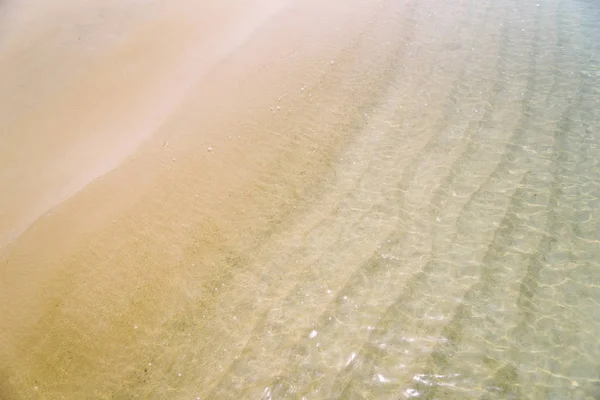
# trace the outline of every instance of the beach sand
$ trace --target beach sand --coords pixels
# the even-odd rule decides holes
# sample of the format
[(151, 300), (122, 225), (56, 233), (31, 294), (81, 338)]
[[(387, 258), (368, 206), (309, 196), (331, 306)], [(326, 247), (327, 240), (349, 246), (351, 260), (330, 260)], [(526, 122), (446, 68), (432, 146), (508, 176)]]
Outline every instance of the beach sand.
[(338, 0), (126, 1), (36, 1), (0, 3), (0, 399), (321, 399), (346, 398), (503, 399), (600, 398), (599, 367), (600, 233), (600, 117), (600, 8), (586, 0), (454, 0)]
[[(164, 347), (183, 345), (159, 340), (185, 312), (206, 313), (205, 326), (193, 335), (204, 335), (219, 312), (213, 306), (215, 285), (232, 274), (240, 260), (255, 257), (254, 248), (299, 212), (294, 209), (318, 193), (332, 176), (331, 162), (350, 137), (348, 110), (358, 112), (361, 105), (356, 96), (378, 77), (361, 82), (346, 81), (351, 72), (358, 69), (361, 36), (377, 14), (380, 3), (345, 2), (343, 8), (318, 2), (240, 1), (224, 6), (206, 2), (87, 2), (71, 4), (9, 4), (2, 17), (9, 22), (0, 38), (0, 103), (8, 106), (1, 109), (0, 184), (3, 194), (0, 199), (1, 289), (0, 392), (2, 398), (97, 398), (120, 392), (125, 397), (171, 383), (152, 382), (133, 366), (148, 366), (152, 359), (165, 359), (160, 368), (172, 369), (181, 355)], [(220, 355), (198, 354), (205, 366), (219, 362)], [(210, 383), (211, 372), (194, 378)]]

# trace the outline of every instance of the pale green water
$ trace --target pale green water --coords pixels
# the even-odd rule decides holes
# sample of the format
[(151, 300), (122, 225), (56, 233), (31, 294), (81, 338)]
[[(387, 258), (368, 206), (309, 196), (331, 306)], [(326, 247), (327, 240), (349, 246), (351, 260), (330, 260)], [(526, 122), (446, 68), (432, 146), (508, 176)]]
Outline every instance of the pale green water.
[[(570, 0), (554, 1), (525, 1), (401, 2), (397, 13), (389, 9), (384, 23), (394, 25), (401, 46), (393, 48), (386, 82), (374, 89), (377, 100), (365, 106), (362, 132), (338, 164), (336, 179), (313, 212), (268, 252), (275, 252), (261, 268), (241, 277), (232, 290), (247, 290), (255, 294), (263, 313), (234, 362), (226, 368), (208, 398), (261, 398), (580, 399), (600, 399), (600, 2)], [(286, 288), (277, 285), (278, 279), (287, 280)]]

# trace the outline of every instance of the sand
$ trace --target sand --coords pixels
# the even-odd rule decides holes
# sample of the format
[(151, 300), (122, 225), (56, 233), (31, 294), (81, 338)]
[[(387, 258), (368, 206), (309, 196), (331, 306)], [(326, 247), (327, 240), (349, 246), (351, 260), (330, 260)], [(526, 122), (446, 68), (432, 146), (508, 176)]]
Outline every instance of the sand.
[[(319, 191), (330, 173), (330, 162), (350, 135), (338, 127), (348, 121), (335, 111), (342, 107), (358, 108), (351, 96), (356, 90), (339, 71), (354, 62), (342, 50), (355, 44), (378, 10), (378, 3), (348, 2), (343, 9), (314, 2), (241, 1), (225, 6), (209, 2), (131, 3), (90, 1), (76, 4), (6, 4), (3, 18), (10, 22), (3, 31), (0, 46), (0, 91), (1, 115), (0, 186), (4, 195), (0, 198), (1, 290), (0, 386), (3, 398), (100, 397), (134, 384), (130, 364), (153, 357), (155, 343), (136, 355), (140, 337), (159, 334), (179, 310), (180, 296), (191, 296), (211, 313), (210, 297), (198, 292), (229, 273), (236, 259), (252, 256), (251, 249), (282, 224), (301, 200)], [(336, 86), (349, 97), (321, 95)], [(197, 284), (189, 294), (182, 285)]]
[(599, 398), (600, 224), (600, 99), (600, 9), (591, 1), (302, 0), (160, 1), (37, 1), (0, 3), (0, 399), (321, 399), (343, 398), (506, 399)]

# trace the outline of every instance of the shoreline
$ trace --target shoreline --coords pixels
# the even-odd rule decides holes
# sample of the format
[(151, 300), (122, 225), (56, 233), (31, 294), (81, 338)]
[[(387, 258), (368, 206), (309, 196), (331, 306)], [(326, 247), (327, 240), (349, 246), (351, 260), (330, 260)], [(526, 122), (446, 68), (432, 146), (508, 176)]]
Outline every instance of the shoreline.
[[(1, 203), (0, 250), (15, 240), (40, 217), (103, 175), (116, 168), (129, 157), (169, 119), (190, 93), (190, 89), (213, 69), (240, 44), (240, 37), (250, 37), (257, 26), (268, 20), (280, 7), (273, 4), (252, 13), (249, 23), (240, 23), (241, 14), (215, 9), (212, 16), (223, 25), (213, 30), (195, 27), (197, 22), (188, 16), (193, 10), (170, 10), (154, 20), (144, 21), (136, 28), (130, 28), (125, 39), (114, 43), (100, 44), (99, 55), (80, 56), (70, 67), (76, 72), (71, 75), (61, 73), (64, 82), (57, 84), (31, 106), (33, 93), (25, 93), (21, 101), (23, 110), (14, 109), (0, 119), (4, 129), (3, 148), (0, 152), (5, 171), (16, 170), (19, 174), (0, 175), (0, 184), (11, 188), (12, 194)], [(14, 56), (9, 47), (0, 61), (0, 69), (10, 87), (0, 88), (2, 96), (9, 96), (30, 77), (19, 71), (17, 63), (26, 61)], [(57, 35), (35, 46), (54, 48), (63, 37)], [(23, 50), (33, 59), (34, 68), (46, 68), (35, 65), (37, 48)], [(47, 85), (43, 74), (28, 85)], [(51, 56), (70, 58), (69, 53), (78, 50), (62, 49), (62, 53)], [(84, 46), (92, 47), (97, 44), (92, 42)], [(17, 41), (12, 47), (24, 45)], [(79, 17), (80, 11), (71, 17)], [(41, 38), (29, 38), (31, 42)]]
[[(130, 372), (107, 369), (97, 370), (88, 354), (108, 355), (109, 359), (127, 360), (130, 346), (149, 346), (137, 342), (132, 330), (150, 339), (157, 328), (170, 320), (182, 298), (203, 299), (203, 310), (212, 311), (211, 300), (204, 293), (205, 288), (230, 276), (266, 234), (293, 215), (296, 200), (305, 199), (327, 181), (335, 155), (349, 138), (335, 126), (346, 123), (344, 114), (335, 115), (335, 109), (353, 107), (351, 98), (339, 99), (327, 93), (331, 84), (347, 85), (343, 77), (355, 62), (340, 53), (349, 31), (358, 39), (360, 23), (368, 21), (359, 11), (372, 11), (376, 7), (357, 4), (343, 16), (315, 4), (295, 4), (253, 32), (250, 40), (217, 63), (214, 68), (187, 91), (183, 101), (166, 114), (155, 133), (141, 140), (139, 147), (89, 183), (38, 219), (0, 255), (0, 261), (5, 267), (1, 284), (7, 288), (0, 296), (0, 317), (8, 328), (0, 349), (2, 368), (10, 383), (6, 391), (37, 387), (44, 396), (57, 396), (63, 384), (83, 391), (100, 387), (87, 374), (103, 379), (114, 376), (115, 384)], [(76, 344), (77, 349), (66, 362), (61, 352)], [(309, 114), (314, 118), (298, 126), (295, 117)], [(200, 285), (186, 293), (180, 291), (191, 282)], [(286, 39), (275, 39), (277, 32), (286, 32)], [(111, 144), (90, 145), (95, 151)], [(316, 20), (312, 12), (325, 11)], [(48, 382), (35, 384), (44, 376)], [(65, 372), (56, 376), (58, 367)]]

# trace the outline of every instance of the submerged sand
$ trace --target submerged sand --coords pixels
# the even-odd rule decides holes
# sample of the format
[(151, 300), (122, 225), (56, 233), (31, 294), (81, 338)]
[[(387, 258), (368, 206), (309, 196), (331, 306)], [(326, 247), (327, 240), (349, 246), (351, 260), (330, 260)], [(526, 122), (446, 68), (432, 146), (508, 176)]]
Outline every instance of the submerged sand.
[[(132, 365), (167, 356), (173, 364), (180, 355), (164, 353), (160, 339), (187, 309), (180, 296), (192, 301), (195, 312), (215, 314), (212, 295), (203, 292), (234, 272), (236, 262), (253, 257), (253, 248), (287, 221), (291, 212), (324, 184), (331, 172), (331, 161), (349, 136), (341, 127), (352, 123), (337, 110), (359, 108), (352, 96), (359, 91), (341, 73), (360, 61), (349, 58), (345, 47), (355, 45), (378, 11), (379, 3), (348, 2), (345, 7), (309, 2), (256, 1), (222, 5), (211, 2), (129, 3), (89, 2), (77, 4), (8, 4), (3, 17), (9, 22), (0, 39), (1, 104), (2, 147), (0, 155), (1, 215), (0, 234), (2, 274), (0, 363), (2, 398), (60, 398), (91, 398), (145, 386), (146, 378), (136, 378)], [(344, 97), (329, 93), (334, 86)], [(203, 330), (210, 330), (210, 315)]]
[(598, 46), (593, 39), (600, 11), (580, 1), (322, 1), (106, 1), (12, 2), (0, 5), (0, 256), (0, 399), (392, 398), (594, 398), (600, 396), (598, 335), (600, 170)]

